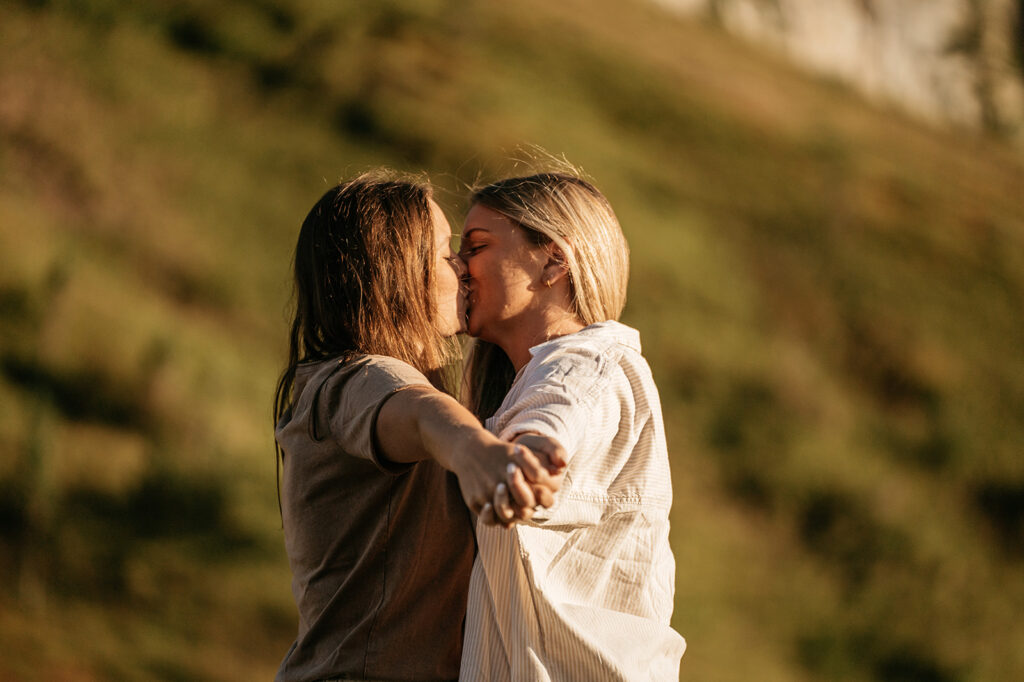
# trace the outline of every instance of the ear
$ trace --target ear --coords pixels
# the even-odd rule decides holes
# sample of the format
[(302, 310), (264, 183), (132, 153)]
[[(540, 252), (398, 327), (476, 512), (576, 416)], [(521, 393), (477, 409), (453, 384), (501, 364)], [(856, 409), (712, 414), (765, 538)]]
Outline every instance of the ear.
[(564, 278), (568, 277), (569, 272), (567, 259), (562, 249), (552, 241), (547, 244), (544, 248), (547, 253), (547, 261), (544, 266), (542, 274), (542, 281), (545, 286), (549, 287), (553, 286)]

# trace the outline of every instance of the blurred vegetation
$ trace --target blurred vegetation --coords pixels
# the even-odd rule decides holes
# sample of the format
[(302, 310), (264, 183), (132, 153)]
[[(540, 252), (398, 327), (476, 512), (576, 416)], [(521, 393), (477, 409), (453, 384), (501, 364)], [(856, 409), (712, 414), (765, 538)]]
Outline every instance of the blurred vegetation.
[(290, 254), (299, 222), (328, 184), (374, 165), (429, 171), (454, 224), (460, 221), (466, 182), (520, 170), (518, 145), (536, 143), (585, 167), (616, 207), (632, 247), (633, 276), (626, 321), (639, 328), (664, 401), (674, 468), (673, 544), (678, 562), (674, 625), (689, 641), (681, 679), (971, 682), (1024, 678), (1024, 201), (1024, 157), (998, 139), (934, 130), (866, 104), (833, 83), (809, 77), (708, 27), (670, 17), (645, 4), (596, 1), (493, 3), (453, 0), (322, 3), (305, 0), (183, 1), (28, 0), (0, 5), (0, 459), (0, 679), (268, 679), (294, 636), (295, 619), (275, 500), (270, 421), (271, 390), (283, 354)]

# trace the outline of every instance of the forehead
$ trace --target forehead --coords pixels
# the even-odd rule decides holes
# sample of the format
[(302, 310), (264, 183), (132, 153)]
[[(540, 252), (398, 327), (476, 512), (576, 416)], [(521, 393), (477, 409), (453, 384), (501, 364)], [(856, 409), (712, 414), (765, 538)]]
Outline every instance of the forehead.
[(443, 211), (437, 203), (431, 199), (430, 202), (430, 207), (434, 230), (435, 237), (435, 241), (439, 243), (448, 241), (451, 237), (451, 229), (448, 221)]
[(466, 215), (463, 237), (469, 237), (470, 233), (477, 230), (490, 233), (504, 233), (515, 231), (515, 226), (512, 221), (502, 214), (488, 207), (478, 204), (474, 204)]

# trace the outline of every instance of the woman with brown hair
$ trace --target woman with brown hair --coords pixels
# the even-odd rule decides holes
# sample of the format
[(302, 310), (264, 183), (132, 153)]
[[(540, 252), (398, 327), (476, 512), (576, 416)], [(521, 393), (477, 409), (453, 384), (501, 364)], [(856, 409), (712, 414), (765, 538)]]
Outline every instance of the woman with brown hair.
[[(292, 587), (299, 613), (298, 636), (280, 666), (276, 680), (371, 679), (455, 679), (458, 675), (468, 583), (474, 552), (473, 523), (467, 508), (492, 524), (491, 500), (514, 508), (514, 517), (528, 519), (536, 504), (550, 504), (560, 481), (532, 452), (494, 437), (444, 389), (445, 371), (455, 357), (450, 339), (462, 326), (459, 291), (461, 264), (451, 252), (449, 224), (424, 184), (370, 174), (332, 188), (315, 204), (302, 225), (294, 255), (296, 308), (291, 328), (288, 363), (278, 383), (274, 410), (280, 469), (279, 490), (286, 548), (293, 574)], [(559, 462), (559, 449), (550, 442), (533, 444), (547, 461)]]
[[(531, 446), (547, 437), (565, 446), (566, 476), (553, 505), (507, 530), (477, 524), (478, 553), (471, 581), (461, 680), (507, 681), (676, 680), (686, 642), (668, 625), (673, 608), (674, 561), (668, 540), (671, 481), (658, 391), (640, 349), (639, 333), (616, 321), (625, 305), (628, 274), (628, 247), (609, 202), (593, 185), (572, 173), (554, 172), (501, 180), (475, 192), (465, 221), (460, 252), (468, 271), (468, 332), (477, 338), (467, 369), (470, 405), (496, 436)], [(503, 519), (515, 513), (497, 502), (495, 508)]]

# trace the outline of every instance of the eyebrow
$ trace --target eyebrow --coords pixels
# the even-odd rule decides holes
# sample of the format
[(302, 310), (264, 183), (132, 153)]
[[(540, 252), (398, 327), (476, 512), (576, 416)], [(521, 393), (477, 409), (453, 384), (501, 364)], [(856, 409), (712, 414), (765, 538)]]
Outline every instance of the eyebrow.
[(482, 227), (471, 227), (464, 231), (460, 236), (464, 238), (468, 237), (473, 232), (481, 231), (489, 233), (489, 229)]

